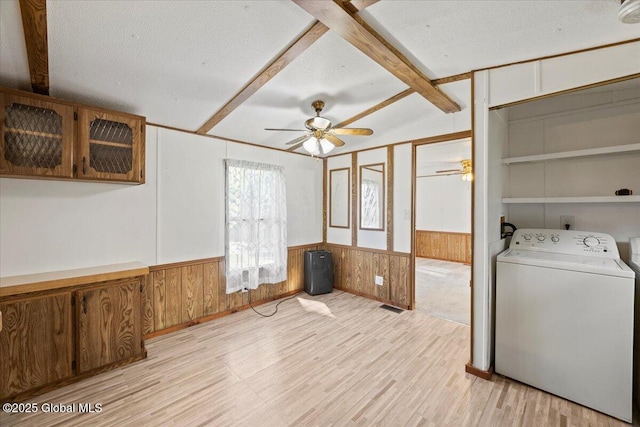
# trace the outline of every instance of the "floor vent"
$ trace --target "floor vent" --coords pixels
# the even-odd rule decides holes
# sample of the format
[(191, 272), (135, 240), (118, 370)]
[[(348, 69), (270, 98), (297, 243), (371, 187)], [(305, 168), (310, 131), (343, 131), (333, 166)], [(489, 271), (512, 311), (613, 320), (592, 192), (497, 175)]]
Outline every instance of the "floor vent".
[(385, 304), (384, 304), (380, 306), (382, 308), (393, 312), (398, 314), (402, 312), (403, 310), (399, 308), (395, 307)]

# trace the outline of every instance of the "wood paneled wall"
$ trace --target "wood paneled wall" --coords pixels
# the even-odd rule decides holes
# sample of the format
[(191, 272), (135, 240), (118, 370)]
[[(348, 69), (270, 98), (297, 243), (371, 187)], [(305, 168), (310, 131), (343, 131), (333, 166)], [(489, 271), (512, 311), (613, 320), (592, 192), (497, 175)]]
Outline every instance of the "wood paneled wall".
[[(338, 289), (391, 304), (409, 310), (411, 303), (410, 278), (410, 254), (404, 254), (393, 252), (329, 244), (325, 244), (325, 249), (331, 252), (334, 264), (334, 287)], [(376, 275), (383, 277), (383, 286), (375, 285), (374, 279)]]
[[(144, 292), (144, 333), (146, 337), (156, 336), (234, 312), (249, 307), (249, 293), (238, 292), (226, 295), (225, 262), (223, 257), (151, 267), (146, 282)], [(258, 289), (250, 291), (252, 304), (258, 304), (300, 291), (304, 289), (304, 251), (320, 249), (320, 244), (288, 248), (288, 270), (287, 281), (281, 283), (260, 285)]]
[(471, 234), (467, 233), (439, 232), (433, 231), (416, 230), (416, 257), (430, 258), (463, 263), (467, 264), (471, 264)]

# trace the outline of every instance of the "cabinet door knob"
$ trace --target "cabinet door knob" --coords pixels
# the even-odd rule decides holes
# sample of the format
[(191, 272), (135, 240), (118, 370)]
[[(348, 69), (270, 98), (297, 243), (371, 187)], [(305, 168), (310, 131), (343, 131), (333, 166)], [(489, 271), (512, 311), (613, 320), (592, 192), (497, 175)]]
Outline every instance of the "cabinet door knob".
[(83, 156), (83, 164), (82, 168), (83, 174), (87, 175), (86, 174), (86, 157)]

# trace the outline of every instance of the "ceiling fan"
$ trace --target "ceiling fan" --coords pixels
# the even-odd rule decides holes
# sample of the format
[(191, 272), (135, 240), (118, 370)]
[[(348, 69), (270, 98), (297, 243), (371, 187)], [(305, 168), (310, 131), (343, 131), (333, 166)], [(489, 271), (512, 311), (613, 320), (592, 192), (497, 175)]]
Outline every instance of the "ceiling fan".
[(305, 121), (305, 125), (306, 129), (289, 129), (265, 128), (265, 130), (272, 131), (283, 131), (306, 132), (306, 134), (300, 137), (286, 143), (285, 145), (292, 145), (288, 151), (293, 151), (301, 146), (313, 156), (323, 155), (329, 153), (333, 148), (342, 146), (346, 143), (335, 135), (367, 136), (373, 134), (372, 129), (362, 128), (350, 128), (332, 127), (330, 120), (320, 116), (320, 113), (324, 107), (325, 103), (321, 100), (316, 100), (311, 104), (316, 112), (316, 116)]
[(462, 175), (462, 181), (470, 181), (473, 179), (472, 168), (472, 163), (470, 159), (465, 159), (460, 161), (461, 169), (455, 169), (439, 170), (435, 171), (435, 175), (428, 175), (431, 176), (458, 175)]

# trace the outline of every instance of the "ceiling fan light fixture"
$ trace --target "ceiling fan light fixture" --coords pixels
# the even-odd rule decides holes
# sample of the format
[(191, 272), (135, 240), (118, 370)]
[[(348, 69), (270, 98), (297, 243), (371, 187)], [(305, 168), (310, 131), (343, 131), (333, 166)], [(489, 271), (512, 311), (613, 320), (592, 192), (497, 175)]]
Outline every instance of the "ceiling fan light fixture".
[(322, 151), (326, 154), (327, 154), (336, 147), (329, 141), (325, 138), (323, 138), (319, 140), (319, 142), (322, 148)]
[(627, 24), (640, 23), (640, 0), (622, 0), (621, 3), (618, 17), (620, 21)]
[(310, 153), (311, 155), (316, 156), (320, 154), (320, 151), (318, 139), (314, 137), (310, 138), (304, 142), (303, 147), (306, 151)]
[(312, 119), (312, 123), (315, 128), (318, 129), (324, 130), (328, 129), (331, 125), (331, 121), (323, 117), (317, 116)]
[(461, 180), (469, 182), (473, 180), (472, 166), (471, 161), (471, 160), (467, 159), (461, 161), (462, 167), (462, 171)]

